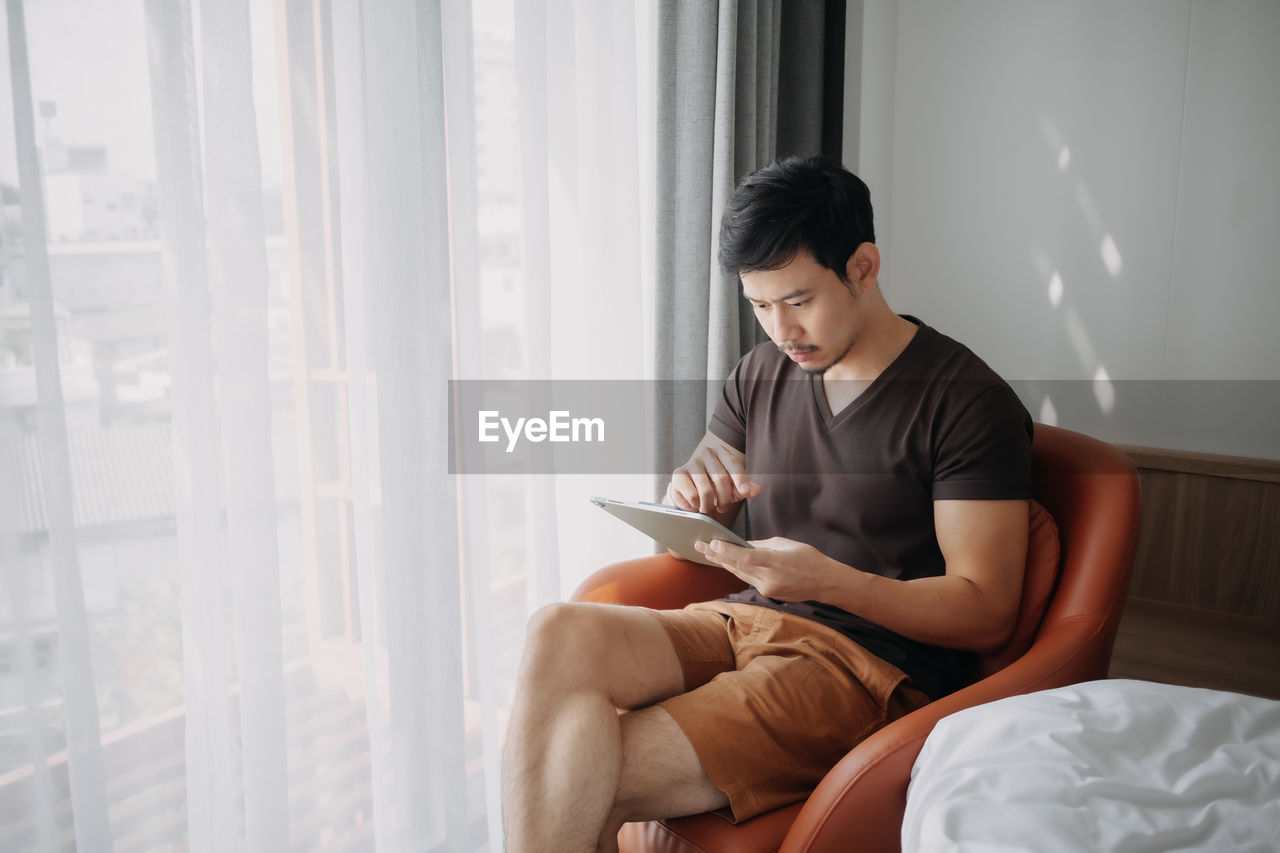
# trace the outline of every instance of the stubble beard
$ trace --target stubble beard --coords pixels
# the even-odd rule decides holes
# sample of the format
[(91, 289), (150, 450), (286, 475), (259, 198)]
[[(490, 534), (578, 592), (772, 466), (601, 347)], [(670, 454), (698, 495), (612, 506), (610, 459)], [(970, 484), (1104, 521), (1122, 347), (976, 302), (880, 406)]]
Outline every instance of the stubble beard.
[[(815, 368), (807, 367), (802, 364), (796, 364), (804, 373), (814, 376), (821, 376), (825, 374), (843, 360), (852, 348), (855, 342), (851, 341), (841, 353), (839, 356), (828, 363), (824, 366)], [(781, 347), (779, 347), (785, 354), (786, 350)]]

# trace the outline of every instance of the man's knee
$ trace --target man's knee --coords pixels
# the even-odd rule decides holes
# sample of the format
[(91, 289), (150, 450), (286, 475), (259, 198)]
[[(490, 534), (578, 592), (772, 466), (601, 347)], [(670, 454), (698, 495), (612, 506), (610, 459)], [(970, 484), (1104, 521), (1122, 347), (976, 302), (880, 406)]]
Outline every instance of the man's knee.
[(589, 671), (597, 664), (609, 637), (606, 615), (599, 605), (587, 603), (554, 603), (542, 607), (533, 613), (528, 622), (525, 650), (525, 667), (545, 672), (551, 670)]
[(565, 649), (563, 644), (598, 638), (606, 633), (605, 620), (601, 605), (590, 603), (553, 603), (541, 607), (532, 614), (528, 622), (526, 648), (530, 652), (546, 651), (561, 652)]
[(525, 688), (544, 692), (584, 690), (601, 693), (618, 708), (632, 708), (649, 704), (678, 692), (683, 684), (682, 664), (665, 629), (641, 608), (591, 603), (550, 604), (534, 613), (529, 622), (521, 680)]

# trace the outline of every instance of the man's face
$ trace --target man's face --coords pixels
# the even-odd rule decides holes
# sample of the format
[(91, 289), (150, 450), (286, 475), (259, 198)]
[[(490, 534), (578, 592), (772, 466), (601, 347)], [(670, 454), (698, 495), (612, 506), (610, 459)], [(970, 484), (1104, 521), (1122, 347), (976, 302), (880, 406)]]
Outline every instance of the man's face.
[(855, 286), (848, 285), (831, 270), (818, 263), (806, 249), (801, 249), (789, 264), (776, 270), (745, 271), (741, 275), (743, 295), (753, 306), (757, 320), (774, 343), (807, 373), (825, 374), (848, 353), (858, 336), (864, 319)]

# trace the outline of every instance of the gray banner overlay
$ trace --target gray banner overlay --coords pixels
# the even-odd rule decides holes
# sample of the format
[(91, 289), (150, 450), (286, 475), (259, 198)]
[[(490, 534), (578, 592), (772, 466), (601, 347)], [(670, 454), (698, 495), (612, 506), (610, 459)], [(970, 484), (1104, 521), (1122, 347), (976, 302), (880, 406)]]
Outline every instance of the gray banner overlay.
[[(538, 381), (458, 380), (449, 382), (450, 440), (448, 449), (450, 474), (670, 474), (655, 469), (654, 436), (665, 430), (656, 421), (657, 399), (672, 399), (676, 408), (711, 409), (721, 393), (721, 381), (559, 380)], [(1011, 380), (1011, 384), (1035, 420), (1049, 422), (1115, 443), (1280, 460), (1280, 380)]]

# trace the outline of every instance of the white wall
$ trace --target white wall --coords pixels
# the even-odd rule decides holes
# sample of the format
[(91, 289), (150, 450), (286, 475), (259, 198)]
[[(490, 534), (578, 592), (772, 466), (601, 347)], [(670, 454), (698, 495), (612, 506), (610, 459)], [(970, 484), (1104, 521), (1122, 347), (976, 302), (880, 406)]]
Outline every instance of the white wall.
[(848, 164), (869, 182), (877, 209), (878, 240), (886, 259), (881, 285), (890, 303), (970, 345), (1019, 389), (1035, 417), (1124, 443), (1280, 459), (1280, 341), (1280, 277), (1274, 251), (1280, 232), (1280, 3), (1213, 0), (1049, 3), (987, 0), (948, 4), (867, 0), (850, 8), (859, 18), (860, 50), (849, 51), (859, 85), (848, 101), (857, 113), (856, 136), (847, 141)]

